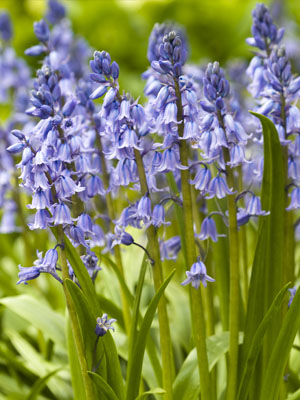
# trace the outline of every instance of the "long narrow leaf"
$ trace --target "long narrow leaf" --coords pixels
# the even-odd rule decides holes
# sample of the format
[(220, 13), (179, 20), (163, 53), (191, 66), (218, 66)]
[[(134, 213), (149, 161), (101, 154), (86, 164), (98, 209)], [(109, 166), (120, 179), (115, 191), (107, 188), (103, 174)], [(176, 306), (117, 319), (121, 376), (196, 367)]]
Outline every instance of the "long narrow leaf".
[[(97, 354), (97, 358), (102, 359), (99, 369), (99, 373), (105, 377), (110, 385), (119, 397), (120, 400), (124, 397), (124, 393), (123, 380), (118, 357), (114, 342), (109, 332), (107, 332), (98, 345), (99, 350)], [(84, 294), (73, 281), (67, 280), (65, 282), (74, 302), (78, 314), (78, 318), (80, 322), (88, 360), (93, 358), (94, 345), (96, 338), (94, 332), (96, 324), (96, 318), (97, 318), (89, 308), (88, 302)], [(103, 359), (103, 350), (105, 355)], [(103, 371), (105, 367), (107, 371)]]
[(46, 385), (47, 381), (60, 370), (62, 369), (60, 368), (59, 368), (52, 371), (42, 378), (36, 381), (32, 388), (30, 392), (26, 397), (26, 400), (33, 400), (37, 398), (37, 397)]
[(105, 254), (106, 255), (101, 254), (101, 260), (105, 260), (103, 261), (112, 267), (116, 275), (121, 287), (123, 290), (129, 304), (130, 305), (134, 304), (133, 303), (134, 297), (130, 291), (126, 283), (124, 278), (121, 273), (120, 270), (114, 261), (109, 257)]
[(263, 320), (258, 329), (253, 339), (249, 353), (246, 362), (242, 377), (238, 394), (238, 400), (242, 400), (247, 398), (249, 387), (250, 382), (255, 365), (257, 359), (262, 346), (264, 336), (275, 314), (279, 312), (281, 308), (281, 306), (290, 284), (286, 284), (281, 290), (276, 297), (268, 311), (265, 315)]
[(97, 397), (100, 399), (113, 400), (119, 400), (115, 393), (109, 384), (100, 376), (90, 371), (88, 373), (91, 378), (95, 384), (95, 385), (97, 389), (98, 393), (101, 397)]
[[(199, 398), (200, 390), (200, 382), (199, 377), (197, 355), (196, 348), (193, 348), (185, 360), (178, 373), (173, 384), (174, 400), (195, 400)], [(216, 364), (229, 350), (229, 332), (226, 331), (207, 338), (206, 341), (209, 368), (210, 372)], [(239, 339), (239, 343), (242, 344), (243, 335), (240, 333)]]
[[(244, 370), (246, 361), (251, 347), (254, 336), (267, 311), (276, 295), (282, 287), (283, 249), (284, 182), (282, 158), (282, 151), (277, 131), (273, 123), (268, 118), (255, 113), (251, 113), (261, 121), (264, 139), (264, 169), (262, 191), (262, 208), (266, 211), (272, 212), (269, 216), (261, 217), (257, 244), (253, 264), (248, 299), (245, 328), (245, 334), (244, 343), (242, 349), (242, 366), (240, 370)], [(264, 343), (265, 348), (263, 353), (266, 361), (268, 359), (272, 347), (276, 339), (277, 331), (281, 316), (280, 314), (273, 319), (270, 328), (266, 334), (266, 339)], [(259, 359), (256, 366), (253, 388), (253, 398), (258, 397), (261, 386), (261, 378), (263, 374), (263, 366), (266, 362), (262, 363)]]
[[(0, 303), (4, 305), (11, 310), (23, 318), (36, 328), (42, 331), (44, 334), (63, 347), (65, 347), (64, 322), (63, 316), (57, 312), (52, 310), (50, 307), (33, 297), (28, 295), (20, 295), (18, 296), (8, 297), (0, 299)], [(47, 318), (41, 318), (42, 315), (47, 316)]]
[(86, 400), (86, 395), (82, 376), (79, 362), (77, 352), (73, 350), (75, 350), (75, 344), (71, 328), (69, 319), (67, 319), (67, 324), (66, 328), (67, 332), (67, 341), (69, 361), (73, 393), (73, 398), (76, 400)]
[(129, 371), (127, 376), (126, 397), (127, 400), (134, 400), (138, 394), (143, 361), (147, 338), (159, 301), (167, 286), (175, 273), (175, 268), (168, 276), (155, 294), (148, 307), (143, 320), (140, 331), (138, 333), (132, 356), (129, 361), (128, 366)]
[(273, 350), (271, 356), (263, 382), (261, 395), (260, 399), (263, 400), (268, 398), (274, 400), (278, 398), (279, 391), (282, 380), (283, 379), (284, 369), (288, 360), (289, 354), (295, 338), (300, 326), (300, 290), (298, 289), (283, 322), (283, 324), (280, 330)]

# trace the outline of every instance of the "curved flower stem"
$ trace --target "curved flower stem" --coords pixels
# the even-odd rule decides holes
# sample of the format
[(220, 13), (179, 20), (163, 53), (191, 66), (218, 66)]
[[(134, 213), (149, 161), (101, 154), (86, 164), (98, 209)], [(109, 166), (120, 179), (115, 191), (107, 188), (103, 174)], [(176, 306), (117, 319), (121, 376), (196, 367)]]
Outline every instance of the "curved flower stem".
[[(158, 305), (158, 315), (160, 335), (160, 343), (162, 358), (163, 387), (166, 391), (165, 398), (167, 400), (172, 400), (173, 396), (172, 385), (175, 372), (171, 338), (167, 310), (167, 305), (165, 295), (163, 294)], [(163, 281), (163, 273), (158, 239), (156, 230), (152, 224), (146, 230), (148, 241), (149, 249), (151, 249), (151, 257), (154, 261), (153, 270), (154, 286), (157, 291)], [(142, 157), (139, 151), (135, 149), (134, 151), (139, 177), (142, 195), (149, 193), (145, 171)]]
[(142, 249), (146, 254), (152, 266), (153, 264), (154, 266), (154, 261), (151, 257), (147, 249), (140, 244), (134, 241), (133, 240), (132, 244)]
[[(192, 314), (193, 334), (197, 351), (198, 365), (200, 377), (201, 397), (206, 400), (211, 400), (211, 386), (207, 355), (206, 340), (206, 332), (203, 303), (201, 290), (196, 290), (192, 287), (190, 287), (189, 294)], [(196, 259), (196, 251), (194, 235), (193, 222), (192, 197), (190, 183), (190, 174), (189, 169), (181, 170), (181, 182), (183, 202), (184, 228), (185, 227), (187, 258), (186, 259), (187, 268), (190, 268)], [(182, 139), (184, 131), (183, 116), (183, 111), (181, 99), (181, 95), (178, 81), (174, 78), (174, 83), (177, 100), (177, 107), (178, 133)], [(180, 144), (179, 148), (181, 165), (188, 166), (188, 144), (186, 140), (180, 140)]]
[[(101, 163), (103, 184), (106, 190), (109, 186), (109, 176), (105, 160), (101, 139), (98, 135), (97, 141), (97, 145), (99, 150)], [(121, 286), (121, 298), (125, 328), (128, 334), (130, 331), (130, 324), (131, 316), (128, 302), (124, 291)], [(106, 195), (106, 201), (108, 213), (110, 220), (111, 230), (114, 230), (113, 220), (115, 220), (115, 211), (112, 197), (110, 191)], [(122, 258), (119, 244), (114, 247), (114, 252), (116, 263), (123, 278), (124, 278), (124, 271)]]
[[(66, 289), (65, 285), (63, 283), (64, 292), (67, 306), (70, 318), (71, 327), (78, 356), (80, 367), (82, 373), (84, 386), (87, 400), (91, 400), (95, 399), (95, 395), (94, 391), (93, 384), (88, 374), (88, 370), (87, 361), (85, 357), (85, 354), (83, 342), (79, 324), (74, 304), (71, 298), (69, 293)], [(59, 242), (61, 245), (61, 261), (62, 275), (63, 281), (69, 278), (68, 268), (66, 254), (64, 247), (64, 234), (62, 225), (57, 226), (58, 238)]]

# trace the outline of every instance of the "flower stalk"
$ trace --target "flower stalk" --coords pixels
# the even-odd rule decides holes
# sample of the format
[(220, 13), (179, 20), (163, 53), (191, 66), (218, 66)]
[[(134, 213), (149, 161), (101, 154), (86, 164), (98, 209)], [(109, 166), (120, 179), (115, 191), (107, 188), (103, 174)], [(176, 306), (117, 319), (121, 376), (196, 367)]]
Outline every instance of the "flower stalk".
[[(190, 287), (189, 292), (192, 315), (193, 335), (197, 351), (199, 372), (200, 376), (201, 392), (203, 399), (211, 400), (211, 385), (208, 364), (206, 342), (206, 328), (205, 323), (203, 302), (201, 290), (194, 290), (194, 288)], [(181, 180), (183, 203), (183, 211), (186, 240), (186, 245), (187, 255), (186, 262), (188, 269), (196, 261), (196, 250), (194, 237), (193, 218), (192, 197), (190, 183), (190, 176), (189, 169), (181, 169)], [(177, 106), (178, 134), (181, 139), (184, 135), (183, 112), (180, 89), (179, 88), (178, 81), (174, 78), (174, 83), (177, 100), (176, 102)], [(179, 148), (181, 165), (188, 166), (188, 144), (186, 140), (180, 140), (180, 144)]]
[[(158, 305), (158, 315), (160, 335), (160, 344), (162, 356), (162, 365), (163, 387), (166, 391), (165, 398), (167, 400), (173, 400), (173, 392), (172, 385), (175, 372), (171, 337), (170, 332), (166, 298), (164, 294), (163, 294)], [(151, 258), (154, 262), (153, 267), (153, 275), (155, 290), (158, 290), (163, 281), (163, 271), (160, 256), (160, 252), (158, 239), (155, 227), (151, 224), (147, 230), (148, 245), (151, 250)], [(149, 193), (145, 171), (142, 157), (139, 151), (135, 148), (134, 153), (137, 166), (141, 189), (141, 193), (143, 196)]]

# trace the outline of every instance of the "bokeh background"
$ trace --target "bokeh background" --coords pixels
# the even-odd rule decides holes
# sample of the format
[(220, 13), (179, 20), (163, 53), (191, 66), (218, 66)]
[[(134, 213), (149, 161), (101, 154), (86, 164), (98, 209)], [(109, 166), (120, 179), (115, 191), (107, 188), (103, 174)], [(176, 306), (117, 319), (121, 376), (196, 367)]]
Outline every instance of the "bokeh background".
[[(185, 27), (189, 43), (190, 53), (189, 61), (195, 63), (218, 60), (224, 65), (226, 61), (241, 57), (248, 59), (252, 58), (249, 48), (244, 39), (250, 35), (251, 19), (251, 12), (257, 2), (253, 0), (61, 0), (67, 9), (76, 33), (84, 37), (94, 49), (109, 51), (113, 59), (117, 61), (121, 67), (123, 84), (135, 95), (141, 94), (143, 83), (140, 77), (141, 73), (147, 68), (148, 64), (146, 55), (147, 51), (148, 38), (154, 24), (168, 20), (175, 21)], [(42, 17), (46, 8), (46, 0), (0, 0), (0, 9), (6, 9), (11, 14), (14, 25), (14, 47), (21, 56), (26, 48), (36, 43), (33, 32), (32, 23)], [(300, 0), (274, 0), (265, 2), (272, 10), (274, 18), (279, 25), (284, 24), (287, 32), (285, 42), (291, 42), (291, 52), (300, 52)], [(34, 67), (35, 60), (27, 56), (27, 62)], [(299, 38), (298, 45), (294, 38)]]

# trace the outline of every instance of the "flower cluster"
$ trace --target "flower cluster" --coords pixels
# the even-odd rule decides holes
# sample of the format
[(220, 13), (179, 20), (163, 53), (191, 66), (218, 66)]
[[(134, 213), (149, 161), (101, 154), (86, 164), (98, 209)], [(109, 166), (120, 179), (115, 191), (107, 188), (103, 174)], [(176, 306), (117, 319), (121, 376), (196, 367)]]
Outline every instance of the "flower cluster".
[[(235, 195), (238, 226), (247, 223), (251, 217), (267, 215), (261, 208), (259, 196), (249, 190), (238, 193), (237, 187), (227, 184), (228, 176), (235, 167), (245, 167), (252, 163), (246, 156), (246, 148), (250, 138), (233, 108), (229, 82), (218, 62), (209, 63), (206, 69), (193, 73), (185, 65), (188, 52), (184, 33), (177, 26), (168, 24), (155, 25), (149, 40), (148, 56), (151, 66), (143, 75), (146, 80), (145, 91), (148, 101), (143, 106), (129, 94), (119, 90), (119, 66), (106, 51), (95, 51), (88, 70), (85, 63), (90, 51), (82, 40), (74, 37), (63, 6), (55, 0), (50, 0), (45, 18), (33, 24), (38, 43), (25, 51), (29, 56), (44, 55), (43, 63), (37, 74), (26, 111), (27, 121), (23, 129), (12, 129), (13, 142), (7, 144), (9, 153), (15, 156), (22, 153), (18, 166), (21, 171), (22, 187), (33, 195), (28, 208), (35, 212), (29, 224), (30, 229), (55, 229), (60, 226), (76, 248), (80, 246), (81, 258), (93, 280), (100, 269), (93, 248), (99, 246), (104, 251), (115, 252), (116, 246), (136, 244), (132, 235), (126, 232), (127, 227), (159, 230), (160, 259), (177, 259), (182, 243), (176, 232), (169, 236), (170, 217), (176, 203), (182, 206), (184, 198), (180, 192), (175, 196), (169, 185), (170, 174), (177, 188), (181, 187), (185, 178), (201, 199), (201, 230), (193, 229), (196, 242), (210, 239), (215, 242), (219, 238), (214, 217), (219, 215), (228, 226), (228, 213), (224, 210), (207, 212), (206, 205), (210, 198), (220, 199)], [(278, 127), (286, 126), (285, 138), (297, 132), (298, 110), (293, 104), (300, 87), (299, 80), (292, 77), (290, 64), (283, 48), (277, 48), (284, 32), (277, 29), (264, 6), (258, 5), (254, 13), (253, 39), (248, 43), (259, 47), (260, 51), (249, 69), (255, 78), (256, 97), (260, 92), (265, 100), (260, 106), (266, 114), (270, 113)], [(40, 255), (33, 268), (21, 269), (19, 283), (36, 278), (42, 272), (49, 272), (59, 280), (57, 261), (49, 263), (47, 252), (44, 258)], [(118, 216), (112, 209), (112, 203), (125, 186), (135, 191), (134, 198)], [(206, 276), (203, 260), (193, 264), (187, 284), (200, 280)], [(0, 25), (3, 39), (10, 38), (11, 27), (3, 16)], [(297, 164), (292, 154), (289, 159), (289, 174), (297, 178)], [(292, 193), (292, 205), (299, 203), (296, 186)], [(72, 279), (77, 279), (69, 262), (69, 274)], [(182, 155), (183, 146), (190, 147), (186, 157)], [(294, 154), (298, 152), (295, 139)], [(282, 103), (284, 98), (285, 106), (283, 116)], [(246, 197), (245, 205), (240, 199)]]
[(282, 146), (287, 147), (287, 163), (288, 177), (287, 188), (292, 187), (291, 198), (291, 203), (287, 208), (288, 210), (300, 208), (297, 199), (299, 172), (299, 153), (298, 148), (300, 128), (300, 114), (299, 109), (295, 106), (300, 92), (300, 76), (293, 76), (291, 65), (284, 46), (280, 44), (283, 38), (284, 33), (284, 29), (278, 29), (273, 23), (269, 12), (264, 5), (258, 4), (253, 14), (253, 24), (252, 31), (254, 38), (248, 39), (248, 43), (259, 48), (264, 52), (258, 54), (253, 58), (247, 71), (252, 81), (249, 87), (250, 92), (257, 98), (259, 103), (257, 111), (271, 118), (276, 126)]

